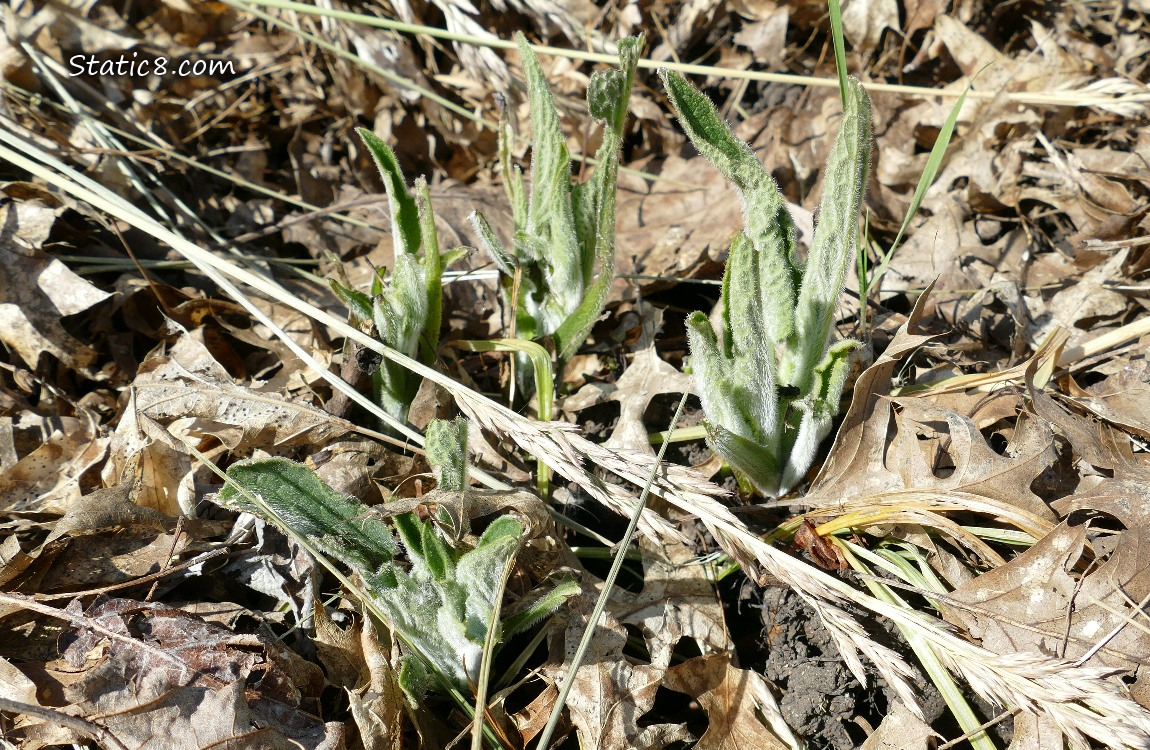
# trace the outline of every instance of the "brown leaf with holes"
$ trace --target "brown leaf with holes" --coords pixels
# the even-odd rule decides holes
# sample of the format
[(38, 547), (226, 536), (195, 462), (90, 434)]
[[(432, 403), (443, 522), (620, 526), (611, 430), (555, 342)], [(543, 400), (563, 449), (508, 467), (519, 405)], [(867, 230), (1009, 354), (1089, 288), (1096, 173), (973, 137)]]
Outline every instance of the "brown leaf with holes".
[[(341, 726), (316, 719), (323, 682), (321, 671), (266, 634), (242, 634), (165, 604), (99, 598), (82, 613), (76, 601), (67, 609), (80, 627), (61, 641), (61, 659), (45, 666), (42, 674), (79, 672), (79, 679), (70, 679), (62, 693), (69, 714), (94, 719), (128, 747), (170, 750), (194, 749), (236, 741), (285, 750), (301, 746), (334, 750), (344, 746)], [(57, 732), (37, 718), (23, 717), (10, 735), (24, 747), (38, 748)]]
[(659, 395), (690, 393), (694, 391), (693, 379), (660, 358), (655, 347), (655, 339), (662, 325), (663, 310), (642, 302), (637, 311), (642, 321), (642, 333), (634, 348), (634, 356), (630, 364), (615, 383), (590, 383), (563, 401), (562, 408), (568, 412), (579, 411), (601, 403), (616, 401), (621, 406), (617, 425), (605, 445), (616, 450), (634, 450), (654, 454), (643, 418), (653, 398)]
[[(659, 750), (675, 741), (691, 741), (685, 725), (657, 725), (640, 728), (638, 721), (653, 707), (656, 693), (664, 677), (666, 665), (633, 663), (624, 653), (628, 638), (627, 631), (611, 613), (605, 611), (596, 627), (596, 635), (575, 675), (567, 704), (571, 720), (578, 732), (581, 746), (608, 750)], [(597, 596), (595, 589), (587, 588), (582, 594), (569, 600), (566, 609), (570, 616), (567, 628), (559, 629), (552, 641), (553, 663), (568, 665), (578, 646)], [(567, 667), (552, 667), (547, 670), (556, 682), (562, 680)]]
[(284, 447), (293, 445), (322, 443), (349, 430), (351, 425), (310, 406), (289, 401), (273, 393), (268, 393), (237, 385), (193, 333), (181, 337), (166, 355), (158, 354), (143, 363), (132, 388), (136, 391), (136, 408), (150, 418), (165, 424), (179, 433), (212, 434), (229, 448)]

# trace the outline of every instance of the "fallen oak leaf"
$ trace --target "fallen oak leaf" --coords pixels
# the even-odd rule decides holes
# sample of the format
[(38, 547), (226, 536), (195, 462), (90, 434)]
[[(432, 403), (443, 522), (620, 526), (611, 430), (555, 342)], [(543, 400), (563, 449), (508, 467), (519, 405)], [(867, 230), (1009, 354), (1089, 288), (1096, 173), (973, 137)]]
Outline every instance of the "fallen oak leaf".
[(642, 321), (642, 332), (635, 346), (632, 362), (614, 384), (594, 383), (586, 386), (563, 401), (562, 408), (568, 412), (582, 410), (598, 404), (614, 401), (620, 404), (620, 415), (616, 427), (605, 444), (608, 448), (638, 451), (654, 454), (643, 418), (653, 398), (668, 393), (680, 394), (694, 392), (694, 380), (660, 358), (655, 347), (655, 338), (662, 325), (663, 310), (641, 301), (637, 311)]
[[(709, 726), (695, 746), (696, 750), (743, 750), (747, 748), (761, 748), (765, 750), (789, 750), (802, 745), (786, 725), (765, 679), (756, 672), (735, 667), (726, 653), (696, 657), (669, 669), (664, 676), (664, 687), (685, 694), (697, 700), (708, 716)], [(756, 716), (759, 710), (770, 720), (770, 727)]]
[[(610, 612), (604, 612), (589, 650), (574, 676), (567, 702), (569, 715), (578, 732), (581, 746), (603, 750), (659, 750), (674, 741), (688, 741), (690, 736), (684, 725), (660, 725), (640, 727), (638, 721), (654, 707), (655, 695), (665, 675), (665, 668), (652, 664), (634, 664), (622, 653), (627, 641), (627, 631)], [(586, 587), (583, 594), (569, 599), (566, 609), (570, 616), (567, 627), (556, 631), (552, 638), (553, 661), (564, 665), (548, 667), (549, 677), (556, 683), (561, 682), (586, 628), (590, 626), (587, 620), (594, 606), (597, 591)]]

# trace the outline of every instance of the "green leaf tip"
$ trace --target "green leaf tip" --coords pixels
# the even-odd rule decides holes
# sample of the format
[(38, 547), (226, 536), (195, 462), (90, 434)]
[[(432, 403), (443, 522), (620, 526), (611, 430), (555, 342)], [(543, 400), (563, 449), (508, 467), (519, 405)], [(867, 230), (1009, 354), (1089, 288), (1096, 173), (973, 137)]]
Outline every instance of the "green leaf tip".
[(390, 147), (371, 131), (365, 128), (357, 128), (357, 132), (372, 156), (380, 173), (389, 201), (391, 221), (391, 229), (397, 252), (416, 253), (421, 245), (421, 233), (418, 209), (415, 201), (409, 193), (398, 160)]

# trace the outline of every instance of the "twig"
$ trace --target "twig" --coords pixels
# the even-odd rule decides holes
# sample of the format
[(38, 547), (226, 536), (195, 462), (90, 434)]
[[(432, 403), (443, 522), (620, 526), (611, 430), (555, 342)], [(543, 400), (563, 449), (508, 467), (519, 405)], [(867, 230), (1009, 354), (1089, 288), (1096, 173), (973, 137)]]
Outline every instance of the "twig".
[(67, 714), (55, 709), (42, 707), (16, 701), (0, 696), (0, 711), (25, 714), (67, 727), (104, 745), (112, 750), (128, 750), (126, 746), (107, 728), (96, 722)]
[(90, 596), (103, 594), (159, 580), (173, 574), (201, 564), (215, 558), (228, 554), (228, 549), (220, 548), (202, 553), (188, 560), (154, 573), (100, 588), (55, 594), (34, 594), (33, 598), (39, 602), (46, 602)]

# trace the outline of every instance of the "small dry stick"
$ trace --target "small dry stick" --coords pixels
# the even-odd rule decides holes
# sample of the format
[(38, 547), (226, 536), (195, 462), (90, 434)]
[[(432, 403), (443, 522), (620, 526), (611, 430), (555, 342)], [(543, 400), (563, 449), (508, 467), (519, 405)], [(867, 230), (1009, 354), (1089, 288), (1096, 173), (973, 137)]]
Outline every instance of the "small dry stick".
[(57, 710), (24, 703), (0, 697), (0, 711), (19, 713), (36, 717), (66, 727), (92, 739), (111, 750), (127, 750), (126, 746), (107, 728), (95, 722), (78, 717), (69, 715)]

